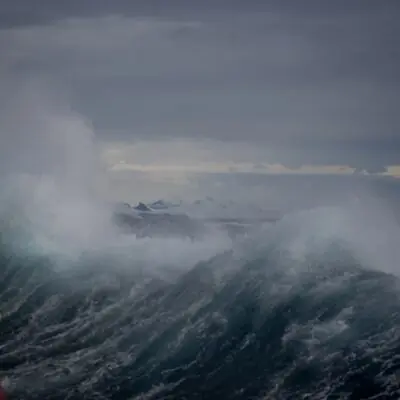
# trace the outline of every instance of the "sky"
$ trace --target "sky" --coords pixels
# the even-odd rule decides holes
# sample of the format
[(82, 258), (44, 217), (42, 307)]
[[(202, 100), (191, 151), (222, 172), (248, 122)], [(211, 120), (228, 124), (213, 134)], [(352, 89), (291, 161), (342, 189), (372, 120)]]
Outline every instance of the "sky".
[[(256, 1), (250, 0), (112, 0), (4, 0), (0, 13), (0, 103), (2, 160), (16, 164), (14, 154), (24, 154), (22, 147), (33, 149), (41, 154), (37, 130), (27, 128), (34, 118), (30, 104), (44, 101), (41, 91), (51, 91), (51, 99), (62, 98), (68, 109), (91, 126), (109, 172), (117, 182), (135, 174), (167, 185), (184, 183), (190, 173), (228, 173), (242, 172), (285, 173), (289, 172), (350, 173), (355, 169), (376, 173), (398, 173), (400, 162), (400, 48), (397, 41), (400, 36), (400, 2), (396, 0), (275, 0)], [(78, 136), (72, 133), (69, 144), (74, 141), (80, 146)], [(15, 133), (15, 120), (20, 133)]]

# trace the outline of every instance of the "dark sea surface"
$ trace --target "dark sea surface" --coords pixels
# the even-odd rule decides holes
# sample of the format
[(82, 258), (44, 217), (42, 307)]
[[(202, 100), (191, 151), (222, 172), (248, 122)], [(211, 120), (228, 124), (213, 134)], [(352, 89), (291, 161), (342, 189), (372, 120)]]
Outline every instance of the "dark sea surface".
[[(398, 277), (382, 268), (371, 268), (366, 257), (342, 235), (305, 235), (301, 218), (280, 222), (201, 262), (187, 260), (185, 269), (153, 270), (132, 261), (121, 263), (118, 253), (82, 253), (77, 259), (60, 261), (54, 257), (12, 246), (3, 231), (0, 258), (0, 375), (11, 399), (61, 399), (378, 399), (400, 399), (400, 295)], [(151, 251), (162, 257), (162, 249), (155, 242)], [(382, 254), (373, 249), (375, 264)], [(305, 217), (319, 220), (319, 213)], [(177, 252), (185, 250), (183, 240)]]

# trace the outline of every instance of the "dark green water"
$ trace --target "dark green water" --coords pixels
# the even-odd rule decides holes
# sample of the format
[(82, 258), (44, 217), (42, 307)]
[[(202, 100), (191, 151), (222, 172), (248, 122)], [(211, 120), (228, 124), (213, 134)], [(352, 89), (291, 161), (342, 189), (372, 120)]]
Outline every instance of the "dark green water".
[(239, 251), (228, 251), (210, 260), (191, 266), (173, 279), (166, 280), (149, 275), (132, 265), (132, 269), (119, 268), (114, 259), (87, 257), (75, 262), (68, 268), (56, 269), (52, 258), (23, 255), (3, 245), (0, 260), (0, 377), (6, 378), (10, 399), (281, 399), (400, 399), (400, 302), (398, 281), (394, 276), (364, 268), (351, 253), (338, 243), (330, 243), (324, 251), (312, 252), (299, 262), (288, 256), (276, 242), (266, 240), (264, 244), (242, 246)]

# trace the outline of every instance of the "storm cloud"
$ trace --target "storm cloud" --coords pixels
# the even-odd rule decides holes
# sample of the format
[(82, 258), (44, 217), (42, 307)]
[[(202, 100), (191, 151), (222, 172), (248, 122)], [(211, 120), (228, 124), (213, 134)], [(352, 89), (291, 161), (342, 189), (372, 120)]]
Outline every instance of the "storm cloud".
[[(75, 110), (91, 120), (100, 142), (124, 145), (147, 142), (168, 143), (172, 140), (192, 141), (194, 155), (196, 147), (209, 149), (214, 161), (225, 160), (268, 164), (279, 163), (291, 168), (307, 165), (347, 165), (372, 172), (383, 171), (386, 166), (400, 164), (400, 50), (397, 42), (400, 35), (400, 4), (396, 1), (282, 1), (278, 2), (232, 1), (91, 1), (37, 1), (34, 6), (28, 1), (16, 0), (3, 6), (0, 18), (0, 81), (12, 91), (12, 86), (33, 80), (63, 88)], [(9, 138), (2, 132), (1, 140), (4, 144)]]

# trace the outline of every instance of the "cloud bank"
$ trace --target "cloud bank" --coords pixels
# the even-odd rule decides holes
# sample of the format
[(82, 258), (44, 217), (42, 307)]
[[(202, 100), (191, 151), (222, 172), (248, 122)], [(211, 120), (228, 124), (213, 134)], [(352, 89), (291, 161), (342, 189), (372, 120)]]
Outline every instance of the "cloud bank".
[[(400, 164), (400, 115), (399, 111), (400, 53), (396, 38), (400, 35), (398, 2), (321, 2), (264, 2), (215, 2), (189, 3), (173, 0), (167, 7), (160, 2), (94, 2), (59, 4), (43, 1), (43, 11), (28, 11), (27, 2), (20, 0), (7, 6), (0, 22), (0, 80), (9, 86), (33, 79), (64, 87), (75, 109), (92, 121), (100, 141), (112, 148), (117, 142), (121, 147), (164, 142), (163, 152), (168, 152), (170, 140), (191, 142), (192, 152), (184, 155), (177, 148), (173, 157), (177, 159), (206, 152), (213, 163), (232, 162), (282, 164), (289, 168), (297, 168), (303, 165), (344, 165), (372, 172), (383, 172), (387, 166)], [(3, 135), (2, 141), (15, 140)]]

